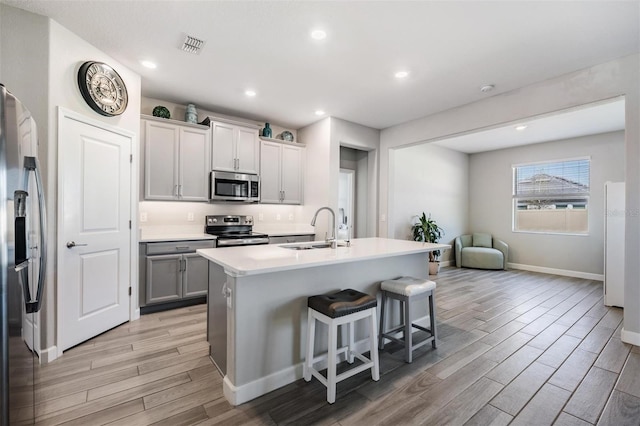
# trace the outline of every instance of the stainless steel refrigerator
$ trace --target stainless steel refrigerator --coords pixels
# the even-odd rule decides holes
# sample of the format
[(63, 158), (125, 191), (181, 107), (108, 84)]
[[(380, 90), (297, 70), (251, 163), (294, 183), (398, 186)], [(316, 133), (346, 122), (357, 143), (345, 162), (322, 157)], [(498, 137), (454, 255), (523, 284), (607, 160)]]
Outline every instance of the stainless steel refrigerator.
[(37, 155), (37, 130), (35, 121), (28, 110), (4, 86), (0, 85), (0, 233), (2, 237), (0, 256), (1, 267), (0, 276), (0, 347), (2, 359), (0, 371), (1, 398), (0, 403), (0, 422), (2, 426), (34, 423), (35, 415), (39, 336), (37, 316), (41, 306), (46, 266), (46, 213), (42, 183)]

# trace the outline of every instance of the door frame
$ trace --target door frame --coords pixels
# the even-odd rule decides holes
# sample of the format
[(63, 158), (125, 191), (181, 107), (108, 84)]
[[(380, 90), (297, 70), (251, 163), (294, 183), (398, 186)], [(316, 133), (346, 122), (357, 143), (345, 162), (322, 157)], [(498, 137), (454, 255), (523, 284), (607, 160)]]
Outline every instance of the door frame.
[[(131, 166), (130, 181), (130, 213), (131, 229), (129, 235), (130, 256), (129, 263), (129, 285), (131, 289), (131, 294), (129, 298), (129, 322), (140, 318), (140, 312), (137, 298), (138, 292), (138, 237), (137, 233), (138, 225), (137, 217), (138, 203), (138, 163), (139, 151), (138, 134), (129, 130), (106, 123), (83, 115), (74, 111), (59, 106), (57, 113), (58, 117), (56, 134), (57, 138), (57, 189), (62, 188), (62, 167), (60, 155), (61, 146), (61, 139), (60, 130), (65, 119), (69, 119), (126, 137), (131, 140), (131, 153), (130, 162)], [(63, 228), (63, 206), (60, 200), (59, 193), (56, 197), (56, 241), (55, 245), (56, 287), (61, 283), (63, 279), (61, 270), (59, 266), (59, 258), (57, 254), (58, 249), (64, 244), (58, 231)], [(56, 347), (57, 357), (61, 356), (63, 351), (60, 343), (62, 334), (61, 308), (65, 305), (60, 291), (56, 288)], [(54, 360), (49, 357), (49, 362)]]

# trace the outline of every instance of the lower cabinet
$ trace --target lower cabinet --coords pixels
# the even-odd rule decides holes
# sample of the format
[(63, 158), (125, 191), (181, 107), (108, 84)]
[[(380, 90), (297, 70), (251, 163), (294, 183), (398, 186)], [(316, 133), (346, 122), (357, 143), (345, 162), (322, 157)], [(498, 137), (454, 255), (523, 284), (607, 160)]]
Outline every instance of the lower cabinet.
[(141, 259), (144, 263), (140, 269), (140, 306), (178, 301), (207, 295), (208, 281), (208, 260), (195, 253), (195, 249), (215, 247), (213, 241), (189, 241), (187, 242), (170, 242), (146, 243), (146, 249), (140, 249), (144, 254), (144, 260), (141, 252)]

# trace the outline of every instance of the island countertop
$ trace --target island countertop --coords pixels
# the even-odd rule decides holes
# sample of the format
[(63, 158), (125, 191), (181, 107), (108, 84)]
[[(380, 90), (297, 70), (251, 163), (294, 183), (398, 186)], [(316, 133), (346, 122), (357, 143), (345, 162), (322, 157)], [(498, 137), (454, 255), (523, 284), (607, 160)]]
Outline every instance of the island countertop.
[(227, 274), (236, 277), (320, 266), (390, 257), (452, 248), (449, 244), (427, 243), (403, 240), (380, 238), (351, 239), (351, 246), (339, 246), (335, 249), (327, 248), (303, 250), (295, 250), (282, 247), (283, 246), (306, 245), (311, 243), (306, 243), (275, 245), (264, 245), (206, 249), (197, 250), (198, 254), (223, 267)]

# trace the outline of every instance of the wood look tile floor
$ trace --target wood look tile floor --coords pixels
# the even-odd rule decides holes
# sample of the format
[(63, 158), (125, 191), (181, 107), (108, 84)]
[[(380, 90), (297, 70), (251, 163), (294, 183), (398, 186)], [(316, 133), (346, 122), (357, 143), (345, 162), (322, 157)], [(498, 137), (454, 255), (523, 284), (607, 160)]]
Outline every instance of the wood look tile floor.
[(327, 425), (508, 425), (640, 425), (640, 348), (621, 343), (622, 309), (604, 307), (601, 282), (519, 271), (487, 271), (445, 268), (438, 274), (436, 295), (439, 344), (435, 351), (429, 345), (414, 352), (414, 363), (404, 364), (402, 349), (389, 343), (381, 354), (381, 381), (373, 383), (366, 371), (338, 384), (337, 403), (328, 406), (324, 387), (315, 378), (310, 384), (300, 380), (238, 407), (230, 406), (223, 397), (221, 377), (209, 359), (206, 338), (206, 307), (201, 305), (142, 316), (140, 320), (120, 326), (66, 352), (62, 357), (40, 369), (37, 414), (37, 425), (148, 425), (246, 425), (322, 424)]

